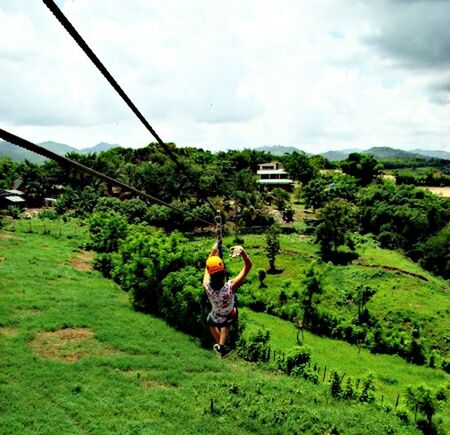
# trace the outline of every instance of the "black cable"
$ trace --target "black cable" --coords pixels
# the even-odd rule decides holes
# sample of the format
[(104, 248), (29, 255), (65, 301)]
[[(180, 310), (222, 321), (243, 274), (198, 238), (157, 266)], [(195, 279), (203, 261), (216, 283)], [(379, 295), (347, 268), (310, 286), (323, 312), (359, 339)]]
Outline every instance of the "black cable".
[(119, 186), (134, 193), (139, 196), (151, 201), (158, 203), (178, 212), (186, 215), (210, 226), (215, 224), (207, 221), (199, 217), (192, 213), (184, 211), (147, 193), (139, 190), (134, 187), (120, 181), (86, 166), (80, 163), (63, 156), (59, 155), (40, 146), (19, 137), (0, 128), (0, 138), (21, 147), (53, 160), (65, 166), (69, 166), (99, 178), (111, 184)]
[[(53, 0), (43, 0), (44, 3), (49, 9), (60, 23), (94, 64), (97, 68), (126, 103), (133, 112), (153, 136), (176, 165), (178, 170), (187, 169), (180, 162), (175, 155), (170, 149), (162, 140), (146, 119), (119, 85), (99, 59), (87, 44), (71, 23), (58, 7)], [(216, 211), (216, 209), (206, 197), (206, 201), (212, 210)]]
[(58, 7), (53, 0), (43, 0), (44, 3), (79, 46), (116, 91), (122, 98), (128, 106), (162, 147), (164, 150), (177, 166), (178, 170), (184, 168), (170, 149), (162, 140), (146, 119), (134, 104), (125, 92), (120, 86), (95, 54), (90, 48), (81, 36), (62, 12)]

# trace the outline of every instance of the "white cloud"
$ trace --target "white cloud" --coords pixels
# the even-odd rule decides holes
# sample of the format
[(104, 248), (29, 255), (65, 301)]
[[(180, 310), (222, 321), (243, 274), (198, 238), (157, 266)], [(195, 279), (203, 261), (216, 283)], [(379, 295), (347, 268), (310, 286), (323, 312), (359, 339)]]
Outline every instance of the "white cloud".
[[(216, 3), (203, 0), (129, 0), (67, 0), (58, 2), (67, 16), (163, 139), (181, 144), (215, 149), (272, 144), (297, 145), (312, 153), (343, 147), (393, 146), (403, 148), (421, 147), (450, 149), (448, 120), (450, 113), (449, 78), (435, 54), (447, 47), (448, 39), (443, 27), (442, 6), (433, 10), (434, 2), (362, 1), (330, 0), (324, 4), (313, 1), (282, 0), (278, 2), (245, 0)], [(142, 146), (153, 139), (41, 2), (20, 2), (0, 0), (0, 123), (2, 127), (37, 143), (49, 139), (83, 148), (104, 140), (130, 146)], [(403, 10), (411, 20), (408, 26), (398, 26)], [(422, 48), (433, 43), (434, 56)], [(420, 21), (425, 10), (428, 18)], [(416, 24), (421, 29), (414, 34)], [(408, 45), (413, 34), (417, 37)]]

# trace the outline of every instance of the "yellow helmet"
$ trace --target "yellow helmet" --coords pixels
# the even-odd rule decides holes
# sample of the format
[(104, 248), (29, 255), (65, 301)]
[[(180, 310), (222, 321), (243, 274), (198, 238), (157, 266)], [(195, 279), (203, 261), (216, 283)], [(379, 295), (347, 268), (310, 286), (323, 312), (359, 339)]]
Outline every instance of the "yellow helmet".
[(222, 259), (218, 256), (211, 256), (207, 259), (206, 263), (206, 267), (210, 275), (215, 274), (213, 273), (219, 272), (224, 270), (224, 264)]

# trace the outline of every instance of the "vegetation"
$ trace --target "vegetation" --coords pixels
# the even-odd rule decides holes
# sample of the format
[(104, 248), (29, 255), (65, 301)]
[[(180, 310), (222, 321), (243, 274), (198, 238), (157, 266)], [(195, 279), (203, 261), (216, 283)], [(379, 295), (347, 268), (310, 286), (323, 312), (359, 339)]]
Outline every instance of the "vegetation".
[[(271, 428), (285, 433), (299, 431), (305, 433), (330, 432), (368, 434), (374, 432), (417, 433), (412, 423), (405, 422), (377, 407), (368, 407), (332, 399), (326, 386), (316, 385), (301, 378), (272, 373), (234, 358), (223, 361), (217, 360), (211, 353), (197, 346), (193, 340), (169, 327), (160, 319), (130, 310), (128, 301), (121, 290), (95, 272), (82, 270), (73, 260), (81, 258), (77, 245), (82, 239), (64, 239), (54, 234), (53, 226), (49, 235), (33, 233), (3, 233), (0, 242), (2, 255), (7, 259), (0, 262), (1, 316), (0, 332), (1, 358), (0, 404), (2, 411), (0, 429), (2, 433), (156, 432), (161, 433), (209, 432), (222, 433), (233, 431), (244, 433), (264, 432)], [(32, 274), (22, 274), (33, 264)]]
[[(209, 306), (199, 283), (212, 235), (204, 222), (197, 221), (192, 214), (212, 223), (219, 208), (224, 222), (225, 245), (245, 244), (256, 267), (240, 291), (239, 299), (244, 315), (232, 332), (232, 343), (236, 348), (235, 355), (272, 373), (284, 373), (282, 382), (292, 386), (301, 381), (327, 395), (335, 406), (346, 400), (354, 410), (363, 403), (375, 410), (383, 409), (393, 427), (409, 430), (412, 420), (426, 434), (448, 426), (449, 416), (445, 410), (446, 390), (440, 388), (450, 367), (448, 276), (450, 268), (450, 203), (410, 184), (446, 183), (445, 165), (411, 174), (404, 170), (396, 172), (397, 184), (382, 179), (382, 165), (373, 156), (354, 153), (331, 170), (332, 165), (321, 157), (295, 153), (279, 158), (296, 183), (295, 196), (279, 188), (269, 190), (255, 182), (257, 165), (274, 159), (272, 155), (251, 150), (212, 153), (192, 148), (179, 149), (173, 144), (169, 145), (179, 161), (177, 166), (154, 143), (137, 150), (115, 148), (99, 154), (70, 154), (71, 158), (143, 190), (171, 204), (177, 210), (158, 204), (149, 204), (88, 175), (62, 168), (52, 161), (39, 165), (0, 159), (0, 188), (18, 187), (26, 192), (28, 206), (40, 207), (43, 197), (58, 196), (54, 208), (23, 212), (12, 208), (1, 227), (21, 233), (32, 243), (50, 246), (53, 239), (70, 243), (74, 240), (95, 251), (94, 267), (127, 292), (134, 310), (155, 316), (194, 338), (192, 343), (210, 347), (211, 337), (204, 323)], [(217, 404), (229, 400), (253, 423), (248, 399), (256, 390), (245, 383), (227, 386), (230, 395), (212, 397), (206, 412), (225, 421), (231, 416)], [(281, 422), (284, 431), (294, 431), (293, 400), (276, 417), (258, 413), (255, 426), (242, 426), (242, 431), (260, 431), (259, 424)], [(33, 343), (45, 340), (52, 324), (61, 329), (51, 316), (43, 329), (33, 328)], [(350, 363), (331, 357), (335, 343), (348, 355)], [(90, 333), (68, 323), (68, 334), (84, 334), (95, 349)], [(357, 360), (371, 356), (371, 368), (359, 371)], [(318, 431), (340, 431), (339, 419), (332, 419), (335, 429), (326, 427)], [(237, 264), (229, 260), (230, 274), (237, 274)], [(82, 307), (89, 305), (83, 295), (76, 294)], [(94, 329), (95, 318), (80, 325)], [(106, 283), (95, 272), (90, 272), (90, 278)], [(382, 371), (392, 363), (394, 368), (388, 376)], [(0, 267), (10, 263), (2, 252)], [(409, 366), (419, 371), (408, 378)], [(19, 323), (16, 318), (8, 323), (8, 329)], [(389, 354), (404, 358), (391, 361)], [(133, 430), (117, 423), (124, 432)], [(269, 315), (280, 317), (279, 324)], [(287, 327), (291, 332), (280, 338)], [(148, 322), (159, 321), (147, 316)], [(40, 270), (33, 261), (33, 270)]]

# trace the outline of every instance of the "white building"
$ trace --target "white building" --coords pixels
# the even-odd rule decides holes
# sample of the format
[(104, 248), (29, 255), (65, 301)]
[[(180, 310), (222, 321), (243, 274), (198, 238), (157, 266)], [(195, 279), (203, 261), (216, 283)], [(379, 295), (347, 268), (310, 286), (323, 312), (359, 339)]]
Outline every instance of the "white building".
[(257, 173), (259, 179), (256, 181), (260, 184), (265, 185), (272, 187), (278, 187), (291, 188), (293, 184), (293, 180), (290, 179), (287, 173), (279, 162), (271, 162), (269, 163), (260, 164)]

